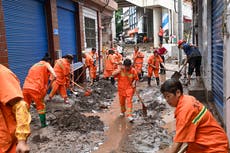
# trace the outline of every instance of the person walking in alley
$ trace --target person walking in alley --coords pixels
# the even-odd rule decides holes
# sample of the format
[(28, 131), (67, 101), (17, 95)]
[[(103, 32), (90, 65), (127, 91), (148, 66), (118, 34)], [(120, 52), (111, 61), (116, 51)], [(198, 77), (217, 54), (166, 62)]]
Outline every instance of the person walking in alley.
[(188, 145), (186, 153), (228, 153), (228, 139), (226, 134), (222, 127), (220, 126), (207, 108), (192, 96), (186, 95), (183, 94), (183, 89), (182, 85), (179, 80), (173, 79), (169, 79), (162, 84), (161, 88), (161, 92), (169, 105), (176, 108), (175, 110), (176, 126), (176, 134), (174, 138), (174, 142), (172, 146), (164, 152), (171, 153), (177, 153), (182, 145), (182, 143), (187, 143)]
[(139, 48), (138, 46), (134, 46), (133, 60), (133, 64), (136, 71), (137, 71), (139, 79), (142, 80), (142, 76), (143, 78), (142, 73), (142, 68), (144, 60), (144, 55), (140, 50), (139, 52)]
[(158, 33), (158, 34), (160, 42), (160, 44), (163, 44), (163, 39), (164, 31), (161, 25)]
[[(96, 76), (97, 70), (97, 66), (99, 58), (97, 52), (96, 53), (96, 48), (92, 48), (91, 52), (89, 54), (93, 59), (94, 60), (93, 65), (91, 68), (91, 70), (92, 76), (91, 74), (93, 81), (93, 82), (97, 80), (96, 79), (97, 75)], [(94, 83), (91, 83), (91, 87), (93, 84)]]
[(84, 68), (89, 70), (90, 84), (91, 85), (93, 85), (95, 73), (94, 66), (94, 61), (92, 57), (93, 56), (91, 56), (83, 51), (82, 54), (82, 58), (86, 59), (85, 60), (85, 66), (84, 64), (85, 67)]
[(115, 69), (115, 65), (117, 65), (116, 61), (115, 60), (114, 52), (113, 50), (109, 50), (108, 52), (108, 56), (107, 54), (105, 61), (104, 77), (104, 78), (108, 80), (109, 77), (111, 77), (111, 84), (113, 85), (115, 84), (115, 80), (113, 76), (112, 75), (112, 74)]
[[(151, 79), (153, 72), (156, 79), (157, 86), (159, 86), (160, 85), (159, 72), (160, 65), (163, 61), (161, 57), (158, 55), (158, 51), (156, 50), (155, 50), (153, 55), (150, 56), (148, 60), (148, 86), (151, 86)], [(163, 67), (164, 69), (164, 65), (162, 65)]]
[[(116, 78), (117, 78), (118, 84), (118, 92), (120, 104), (121, 111), (120, 116), (125, 116), (125, 112), (126, 113), (128, 114), (126, 114), (129, 121), (131, 122), (135, 119), (132, 116), (132, 107), (133, 109), (132, 99), (135, 92), (136, 87), (136, 83), (138, 79), (138, 76), (136, 70), (132, 67), (132, 63), (130, 59), (125, 59), (122, 66), (118, 66), (120, 67), (115, 71), (114, 71), (112, 75)], [(126, 105), (127, 106), (127, 113), (126, 111)]]
[(200, 81), (201, 78), (199, 77), (201, 76), (200, 69), (202, 57), (200, 52), (198, 48), (198, 47), (195, 46), (191, 44), (186, 43), (184, 40), (179, 40), (178, 43), (178, 48), (183, 49), (185, 54), (186, 54), (187, 58), (187, 62), (189, 63), (188, 72), (188, 80), (187, 85), (189, 85), (190, 84), (191, 76), (193, 73), (193, 72), (195, 68), (196, 75), (198, 80)]
[(59, 89), (59, 92), (63, 99), (64, 97), (64, 102), (68, 104), (69, 103), (68, 100), (67, 91), (66, 91), (70, 84), (70, 73), (71, 69), (70, 68), (70, 64), (72, 63), (73, 57), (72, 55), (68, 54), (63, 57), (63, 58), (56, 60), (54, 67), (54, 71), (55, 71), (57, 77), (56, 78), (52, 84), (52, 89), (49, 95), (49, 100), (53, 99), (52, 98)]
[(51, 58), (46, 55), (41, 61), (33, 65), (30, 69), (24, 83), (23, 89), (23, 93), (24, 99), (27, 103), (28, 104), (28, 108), (30, 108), (31, 102), (34, 101), (36, 105), (36, 108), (40, 117), (41, 127), (46, 127), (46, 112), (45, 107), (44, 98), (47, 92), (48, 88), (48, 82), (50, 74), (52, 74), (53, 81), (52, 79), (51, 83), (56, 79), (56, 75), (53, 68), (51, 67), (50, 62)]
[(165, 74), (166, 73), (164, 67), (162, 63), (166, 64), (165, 63), (165, 59), (164, 55), (168, 53), (166, 52), (168, 52), (166, 48), (162, 46), (161, 42), (159, 45), (158, 53), (163, 61), (164, 62), (160, 63), (160, 74)]
[(27, 108), (27, 103), (23, 100), (23, 96), (22, 91), (20, 87), (20, 83), (17, 77), (14, 73), (4, 66), (0, 64), (0, 99), (0, 152), (3, 153), (28, 153), (30, 149), (26, 142), (28, 137), (30, 134), (30, 127), (31, 117), (29, 112)]

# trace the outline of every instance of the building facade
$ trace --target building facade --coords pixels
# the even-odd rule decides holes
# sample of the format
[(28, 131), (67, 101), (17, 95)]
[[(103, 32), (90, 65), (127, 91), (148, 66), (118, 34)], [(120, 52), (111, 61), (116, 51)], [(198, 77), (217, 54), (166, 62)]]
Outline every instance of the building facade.
[(193, 4), (194, 8), (193, 13), (195, 19), (193, 25), (193, 32), (194, 37), (193, 42), (197, 44), (202, 53), (202, 75), (206, 92), (207, 101), (213, 102), (217, 109), (218, 113), (224, 124), (229, 138), (230, 136), (230, 125), (229, 121), (230, 117), (230, 83), (228, 78), (230, 77), (230, 71), (228, 67), (230, 63), (230, 56), (229, 52), (230, 42), (230, 19), (229, 15), (230, 11), (230, 5), (229, 1), (221, 0), (211, 0), (213, 1), (205, 0), (196, 0)]
[[(103, 39), (102, 30), (106, 28), (111, 28), (111, 22), (113, 15), (113, 11), (117, 9), (117, 3), (112, 0), (108, 2), (103, 0), (91, 1), (87, 1), (57, 0), (21, 0), (16, 2), (13, 0), (0, 0), (0, 52), (0, 63), (9, 67), (19, 78), (22, 85), (29, 69), (32, 65), (42, 59), (42, 58), (47, 52), (52, 58), (54, 64), (54, 60), (66, 54), (73, 54), (75, 62), (82, 60), (81, 51), (87, 49), (94, 47), (97, 48), (100, 54)], [(109, 21), (102, 24), (102, 20), (106, 20), (109, 15)], [(108, 39), (105, 34), (104, 39)]]

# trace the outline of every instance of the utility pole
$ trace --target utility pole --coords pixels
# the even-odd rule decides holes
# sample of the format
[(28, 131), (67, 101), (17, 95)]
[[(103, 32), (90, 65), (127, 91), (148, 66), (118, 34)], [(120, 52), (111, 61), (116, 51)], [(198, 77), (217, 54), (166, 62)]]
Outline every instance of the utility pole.
[[(178, 40), (184, 39), (183, 38), (183, 20), (182, 5), (183, 4), (182, 0), (178, 0)], [(183, 64), (182, 63), (182, 51), (183, 50), (179, 49), (179, 65)]]

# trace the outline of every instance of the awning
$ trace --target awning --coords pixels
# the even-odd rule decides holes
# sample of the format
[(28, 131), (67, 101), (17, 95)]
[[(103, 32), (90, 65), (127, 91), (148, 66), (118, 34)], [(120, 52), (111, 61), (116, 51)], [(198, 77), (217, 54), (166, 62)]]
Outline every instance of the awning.
[(129, 35), (134, 33), (138, 33), (138, 28), (134, 28), (134, 29), (128, 31), (128, 33)]

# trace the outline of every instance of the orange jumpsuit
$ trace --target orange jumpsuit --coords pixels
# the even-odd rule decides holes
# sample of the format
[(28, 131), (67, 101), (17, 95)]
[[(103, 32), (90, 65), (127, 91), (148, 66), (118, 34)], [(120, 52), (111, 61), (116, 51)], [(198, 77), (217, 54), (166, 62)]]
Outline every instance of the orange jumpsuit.
[(127, 117), (132, 116), (132, 99), (135, 92), (135, 90), (132, 86), (132, 84), (134, 80), (138, 80), (138, 76), (136, 70), (134, 68), (130, 68), (132, 69), (128, 72), (126, 72), (123, 68), (120, 73), (115, 76), (117, 78), (118, 82), (118, 92), (120, 104), (121, 110), (122, 113), (126, 112), (126, 107), (125, 105), (127, 101)]
[(94, 68), (95, 70), (94, 65), (94, 60), (93, 59), (90, 55), (86, 54), (85, 53), (86, 58), (85, 56), (85, 64), (86, 66), (89, 70), (89, 74), (91, 79), (97, 78), (95, 76), (95, 72)]
[[(16, 148), (17, 140), (26, 140), (30, 133), (30, 126), (29, 126), (31, 119), (30, 114), (28, 111), (26, 102), (22, 101), (23, 97), (22, 92), (20, 87), (20, 83), (16, 75), (4, 66), (0, 64), (0, 97), (0, 153), (14, 153), (16, 152)], [(8, 102), (16, 98), (17, 98), (17, 103), (11, 106)]]
[(194, 97), (186, 95), (182, 95), (179, 99), (175, 112), (176, 124), (176, 134), (174, 138), (175, 143), (176, 142), (187, 142), (188, 144), (188, 148), (186, 152), (187, 153), (227, 153), (228, 151), (228, 140), (225, 132), (224, 131), (204, 105), (197, 101)]
[(51, 99), (57, 91), (58, 90), (63, 99), (67, 98), (67, 94), (66, 90), (68, 87), (70, 83), (69, 77), (70, 73), (70, 64), (67, 59), (63, 58), (60, 59), (58, 59), (55, 63), (54, 70), (57, 76), (55, 81), (54, 81), (52, 85), (52, 89), (49, 96)]
[(98, 55), (97, 53), (93, 53), (92, 50), (89, 54), (93, 59), (94, 60), (93, 65), (90, 71), (91, 71), (92, 75), (91, 74), (92, 77), (90, 78), (96, 79), (97, 66), (98, 58), (99, 60)]
[(111, 76), (114, 70), (115, 66), (115, 59), (114, 55), (110, 54), (109, 54), (106, 59), (105, 62), (104, 77), (105, 78), (107, 78)]
[(36, 107), (38, 111), (39, 114), (44, 114), (45, 112), (45, 105), (44, 100), (45, 94), (46, 96), (48, 82), (50, 73), (49, 70), (56, 78), (56, 75), (53, 69), (49, 63), (44, 61), (40, 61), (32, 66), (29, 71), (24, 83), (23, 89), (23, 93), (24, 99), (28, 104), (29, 108), (31, 103), (33, 100), (36, 104)]
[(142, 71), (142, 69), (144, 58), (144, 54), (142, 52), (138, 51), (136, 52), (134, 51), (133, 57), (134, 67), (139, 75)]
[[(157, 56), (151, 55), (148, 60), (148, 77), (152, 77), (152, 73), (154, 72), (154, 76), (157, 78), (159, 78), (159, 73), (160, 63), (164, 62), (163, 61), (162, 59), (158, 54)], [(157, 68), (154, 68), (150, 65), (153, 65)]]

